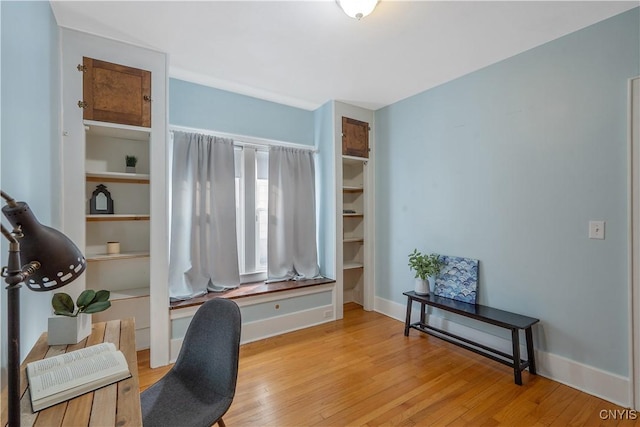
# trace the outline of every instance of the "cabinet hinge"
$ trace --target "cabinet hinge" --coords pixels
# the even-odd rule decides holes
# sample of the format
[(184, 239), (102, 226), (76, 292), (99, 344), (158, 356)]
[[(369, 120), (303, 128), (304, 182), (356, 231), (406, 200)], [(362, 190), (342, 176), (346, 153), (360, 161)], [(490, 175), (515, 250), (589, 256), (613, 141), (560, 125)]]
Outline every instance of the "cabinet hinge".
[(82, 64), (78, 64), (77, 66), (77, 70), (80, 72), (87, 72), (88, 68), (84, 65)]

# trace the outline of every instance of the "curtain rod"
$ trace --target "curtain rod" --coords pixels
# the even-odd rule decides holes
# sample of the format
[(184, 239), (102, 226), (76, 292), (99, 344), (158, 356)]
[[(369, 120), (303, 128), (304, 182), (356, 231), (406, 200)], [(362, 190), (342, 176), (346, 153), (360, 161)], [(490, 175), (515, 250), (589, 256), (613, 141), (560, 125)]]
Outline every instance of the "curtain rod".
[(302, 144), (276, 140), (223, 132), (173, 125), (169, 125), (169, 131), (178, 131), (192, 133), (198, 133), (207, 135), (233, 139), (235, 144), (241, 146), (248, 146), (269, 147), (273, 146), (300, 149), (310, 151), (314, 153), (318, 151), (315, 147)]

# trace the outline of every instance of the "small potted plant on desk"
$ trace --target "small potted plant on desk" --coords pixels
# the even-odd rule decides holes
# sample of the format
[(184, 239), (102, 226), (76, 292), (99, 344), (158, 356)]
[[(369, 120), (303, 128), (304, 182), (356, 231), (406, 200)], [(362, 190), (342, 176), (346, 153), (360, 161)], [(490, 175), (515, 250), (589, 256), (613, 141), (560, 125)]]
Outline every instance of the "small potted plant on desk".
[(429, 278), (437, 275), (440, 271), (443, 265), (438, 254), (433, 253), (429, 255), (420, 253), (416, 249), (411, 253), (409, 255), (409, 264), (410, 270), (415, 270), (415, 286), (414, 290), (417, 295), (429, 295), (430, 283)]
[(77, 309), (71, 297), (65, 293), (55, 293), (52, 298), (52, 306), (54, 310), (54, 316), (48, 318), (48, 345), (71, 344), (76, 344), (88, 336), (91, 332), (91, 314), (103, 311), (111, 306), (110, 297), (110, 292), (106, 290), (95, 291), (88, 288), (80, 294), (76, 301)]

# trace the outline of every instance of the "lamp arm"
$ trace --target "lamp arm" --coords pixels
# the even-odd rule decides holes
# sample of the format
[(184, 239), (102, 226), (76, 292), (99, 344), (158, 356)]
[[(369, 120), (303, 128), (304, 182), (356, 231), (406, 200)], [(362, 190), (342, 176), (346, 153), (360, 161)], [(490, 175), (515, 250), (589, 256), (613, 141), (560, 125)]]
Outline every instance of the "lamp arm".
[[(7, 400), (8, 418), (8, 425), (12, 427), (20, 427), (21, 423), (20, 400), (20, 300), (19, 295), (20, 285), (32, 272), (25, 274), (22, 270), (20, 258), (20, 245), (15, 235), (11, 233), (0, 223), (2, 235), (9, 240), (9, 254), (7, 267), (3, 267), (1, 273), (7, 284), (7, 318), (8, 322), (7, 331), (7, 368), (8, 378), (7, 382), (8, 396)], [(6, 193), (2, 192), (2, 197), (5, 198)]]
[(10, 207), (16, 207), (17, 205), (17, 204), (13, 198), (6, 193), (4, 191), (0, 190), (0, 195), (7, 203)]
[(6, 229), (4, 225), (0, 224), (2, 235), (4, 235), (7, 240), (11, 243), (18, 243), (18, 242), (15, 236), (10, 232)]
[(21, 265), (20, 254), (20, 245), (14, 234), (9, 232), (1, 223), (0, 225), (1, 231), (3, 236), (8, 239), (10, 243), (7, 267), (3, 267), (1, 275), (5, 278), (5, 282), (10, 286), (14, 286), (24, 281), (38, 269), (40, 268), (41, 264), (37, 261), (33, 261), (24, 266)]

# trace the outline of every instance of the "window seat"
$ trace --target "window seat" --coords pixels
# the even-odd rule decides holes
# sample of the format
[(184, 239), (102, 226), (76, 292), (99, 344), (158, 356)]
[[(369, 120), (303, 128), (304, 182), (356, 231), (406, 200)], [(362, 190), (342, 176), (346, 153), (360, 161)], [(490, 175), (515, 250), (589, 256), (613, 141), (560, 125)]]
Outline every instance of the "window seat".
[(241, 308), (243, 321), (241, 343), (250, 342), (335, 320), (335, 280), (326, 278), (305, 280), (269, 283), (259, 282), (242, 284), (239, 288), (219, 293), (211, 292), (206, 295), (188, 300), (172, 302), (170, 306), (171, 333), (170, 340), (170, 360), (175, 361), (181, 347), (184, 335), (193, 316), (201, 304), (213, 298), (232, 298)]
[(292, 280), (280, 282), (268, 283), (262, 281), (243, 284), (238, 288), (223, 292), (210, 292), (205, 295), (187, 300), (170, 302), (170, 310), (174, 310), (201, 305), (208, 300), (216, 298), (222, 298), (237, 299), (292, 290), (332, 283), (336, 283), (334, 279), (324, 278), (301, 280), (296, 281)]

